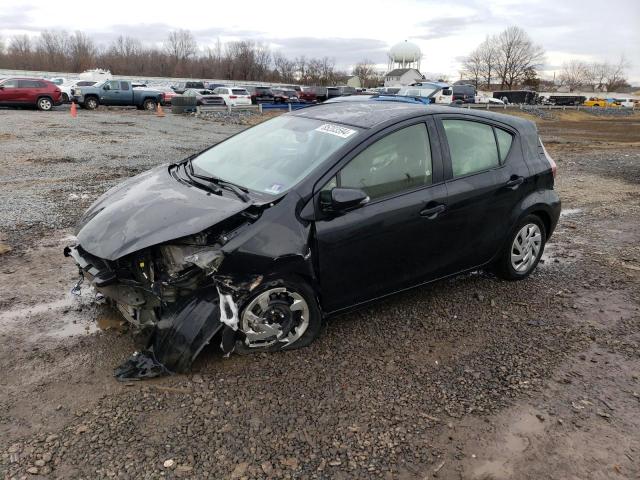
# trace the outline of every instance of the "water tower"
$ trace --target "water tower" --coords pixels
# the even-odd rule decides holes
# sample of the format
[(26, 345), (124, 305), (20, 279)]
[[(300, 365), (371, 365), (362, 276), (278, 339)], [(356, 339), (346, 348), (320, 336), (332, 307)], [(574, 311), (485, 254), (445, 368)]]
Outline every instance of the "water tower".
[(420, 48), (415, 44), (406, 40), (392, 46), (388, 53), (388, 57), (389, 61), (388, 66), (388, 71), (401, 68), (413, 68), (420, 71), (420, 63), (422, 56)]

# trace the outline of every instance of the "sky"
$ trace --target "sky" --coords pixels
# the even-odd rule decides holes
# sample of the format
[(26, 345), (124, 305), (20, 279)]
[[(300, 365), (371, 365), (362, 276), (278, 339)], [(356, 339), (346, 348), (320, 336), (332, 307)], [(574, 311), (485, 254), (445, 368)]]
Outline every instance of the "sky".
[(119, 35), (134, 36), (149, 44), (161, 44), (171, 29), (190, 29), (201, 46), (214, 46), (219, 38), (222, 42), (249, 38), (264, 43), (288, 56), (334, 57), (338, 67), (347, 70), (366, 57), (384, 69), (387, 62), (387, 51), (393, 44), (406, 40), (416, 43), (422, 50), (422, 73), (446, 74), (452, 79), (459, 79), (460, 61), (489, 35), (495, 34), (512, 25), (525, 29), (534, 41), (546, 50), (546, 58), (541, 70), (543, 78), (552, 78), (554, 72), (559, 73), (563, 62), (572, 59), (617, 62), (622, 54), (629, 64), (628, 77), (635, 85), (640, 84), (640, 0), (539, 0), (535, 1), (499, 0), (457, 0), (453, 2), (438, 0), (347, 1), (339, 0), (280, 2), (245, 0), (241, 2), (186, 2), (183, 8), (175, 8), (182, 3), (163, 0), (139, 2), (107, 2), (68, 0), (0, 0), (0, 35), (5, 41), (16, 33), (34, 35), (45, 29), (81, 30), (104, 46)]

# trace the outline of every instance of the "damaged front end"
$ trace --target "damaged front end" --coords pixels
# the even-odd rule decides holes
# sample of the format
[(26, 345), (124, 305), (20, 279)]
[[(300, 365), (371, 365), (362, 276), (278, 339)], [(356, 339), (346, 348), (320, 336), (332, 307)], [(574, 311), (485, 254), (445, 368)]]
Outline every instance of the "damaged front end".
[(79, 244), (69, 246), (64, 249), (65, 256), (73, 258), (79, 268), (81, 277), (88, 280), (96, 290), (134, 326), (150, 332), (148, 343), (142, 352), (137, 352), (115, 371), (115, 376), (120, 380), (148, 378), (175, 372), (186, 371), (200, 352), (217, 334), (221, 333), (221, 348), (226, 353), (233, 351), (238, 329), (238, 304), (263, 280), (261, 275), (245, 275), (238, 277), (231, 275), (217, 276), (225, 257), (223, 247), (240, 231), (257, 219), (256, 215), (242, 213), (201, 233), (144, 249), (113, 261), (100, 258), (88, 252)]

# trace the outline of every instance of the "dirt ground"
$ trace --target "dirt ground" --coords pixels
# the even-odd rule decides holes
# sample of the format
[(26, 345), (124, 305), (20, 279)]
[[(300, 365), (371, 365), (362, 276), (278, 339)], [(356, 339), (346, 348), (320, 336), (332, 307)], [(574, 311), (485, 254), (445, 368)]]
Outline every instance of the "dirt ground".
[(88, 288), (78, 300), (68, 293), (78, 273), (61, 252), (81, 211), (107, 187), (150, 166), (188, 155), (244, 127), (173, 115), (162, 119), (134, 111), (81, 112), (82, 129), (64, 112), (0, 111), (0, 116), (0, 397), (0, 473), (6, 478), (239, 478), (532, 479), (639, 479), (640, 467), (640, 116), (601, 118), (573, 112), (557, 113), (555, 121), (536, 119), (544, 143), (559, 165), (556, 185), (563, 202), (563, 215), (538, 269), (528, 280), (508, 284), (485, 272), (475, 272), (406, 293), (328, 322), (320, 339), (306, 349), (277, 354), (224, 358), (212, 348), (205, 350), (190, 373), (143, 382), (117, 383), (112, 370), (136, 349), (135, 339), (115, 312), (95, 303)]

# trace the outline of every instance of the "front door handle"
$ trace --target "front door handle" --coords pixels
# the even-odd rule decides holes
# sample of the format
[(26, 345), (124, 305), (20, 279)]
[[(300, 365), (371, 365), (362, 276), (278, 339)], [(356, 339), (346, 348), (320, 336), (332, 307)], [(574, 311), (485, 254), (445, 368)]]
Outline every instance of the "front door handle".
[(439, 205), (429, 208), (424, 209), (420, 212), (420, 216), (424, 217), (430, 220), (435, 218), (446, 210), (446, 206), (443, 204), (439, 204)]
[(524, 182), (524, 177), (520, 176), (512, 176), (510, 180), (506, 182), (506, 187), (516, 190), (515, 189)]

